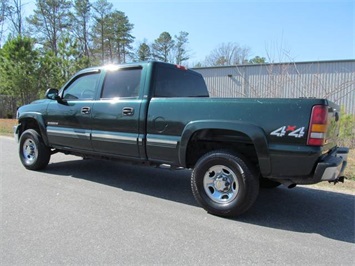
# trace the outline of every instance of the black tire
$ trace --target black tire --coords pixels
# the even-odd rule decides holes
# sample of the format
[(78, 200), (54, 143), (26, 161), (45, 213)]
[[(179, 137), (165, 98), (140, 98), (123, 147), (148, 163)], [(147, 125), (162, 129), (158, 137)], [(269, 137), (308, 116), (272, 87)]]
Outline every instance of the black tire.
[(266, 178), (260, 177), (259, 183), (260, 181), (260, 186), (261, 188), (265, 188), (270, 189), (275, 188), (281, 185), (281, 183)]
[(191, 177), (191, 185), (193, 194), (198, 203), (208, 212), (215, 215), (226, 217), (233, 217), (241, 214), (248, 210), (253, 204), (258, 196), (259, 188), (259, 179), (247, 162), (241, 155), (221, 150), (223, 151), (214, 151), (206, 154), (200, 158), (196, 164)]
[(48, 165), (50, 158), (51, 154), (50, 149), (44, 143), (40, 134), (36, 131), (32, 129), (28, 129), (21, 135), (19, 143), (19, 154), (21, 161), (25, 168), (32, 170), (39, 170), (44, 169)]

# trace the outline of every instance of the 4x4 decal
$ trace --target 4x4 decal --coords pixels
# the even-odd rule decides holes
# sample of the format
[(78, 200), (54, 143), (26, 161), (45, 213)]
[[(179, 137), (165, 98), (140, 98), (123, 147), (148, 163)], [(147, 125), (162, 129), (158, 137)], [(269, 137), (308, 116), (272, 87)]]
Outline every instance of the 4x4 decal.
[(293, 126), (287, 125), (289, 126), (283, 126), (271, 132), (270, 135), (278, 137), (282, 137), (287, 136), (291, 137), (300, 138), (304, 136), (305, 132), (305, 127), (303, 127), (297, 128), (297, 126)]

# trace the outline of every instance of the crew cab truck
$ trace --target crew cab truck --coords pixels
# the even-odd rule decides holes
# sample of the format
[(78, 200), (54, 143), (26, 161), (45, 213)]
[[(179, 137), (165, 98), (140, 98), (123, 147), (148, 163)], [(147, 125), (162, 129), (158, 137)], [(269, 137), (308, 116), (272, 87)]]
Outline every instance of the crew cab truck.
[(183, 168), (192, 169), (191, 182), (192, 192), (198, 203), (210, 213), (221, 216), (236, 216), (248, 210), (256, 200), (260, 186), (275, 187), (283, 183), (290, 187), (300, 184), (311, 184), (323, 181), (337, 182), (344, 179), (343, 173), (346, 166), (348, 148), (335, 146), (339, 125), (339, 106), (325, 99), (288, 99), (210, 98), (203, 77), (199, 74), (180, 66), (157, 62), (139, 63), (88, 68), (79, 72), (66, 83), (60, 90), (50, 89), (46, 92), (46, 98), (18, 108), (18, 124), (15, 129), (15, 136), (19, 143), (19, 156), (24, 167), (31, 170), (39, 170), (45, 168), (49, 162), (51, 155), (58, 152), (86, 157), (123, 160), (150, 165), (168, 164), (173, 168)]

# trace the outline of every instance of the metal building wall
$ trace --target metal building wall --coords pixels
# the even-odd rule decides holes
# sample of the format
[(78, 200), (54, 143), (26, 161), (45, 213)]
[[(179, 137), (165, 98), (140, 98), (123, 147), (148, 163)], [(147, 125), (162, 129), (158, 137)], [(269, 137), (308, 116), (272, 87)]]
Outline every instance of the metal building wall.
[(194, 70), (202, 74), (206, 82), (211, 97), (247, 97), (290, 98), (309, 97), (326, 98), (339, 104), (344, 108), (347, 113), (355, 114), (355, 60), (343, 60), (341, 61), (303, 62), (295, 63), (266, 64), (248, 65), (243, 65), (224, 67), (195, 68)]

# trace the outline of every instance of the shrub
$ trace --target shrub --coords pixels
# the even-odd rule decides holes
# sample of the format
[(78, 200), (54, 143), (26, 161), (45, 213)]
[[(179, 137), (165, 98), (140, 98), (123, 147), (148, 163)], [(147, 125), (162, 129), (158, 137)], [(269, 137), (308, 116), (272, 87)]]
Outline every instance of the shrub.
[(355, 148), (355, 115), (347, 114), (343, 112), (342, 112), (340, 120), (340, 128), (338, 140), (338, 145), (341, 146), (345, 146), (351, 148)]

